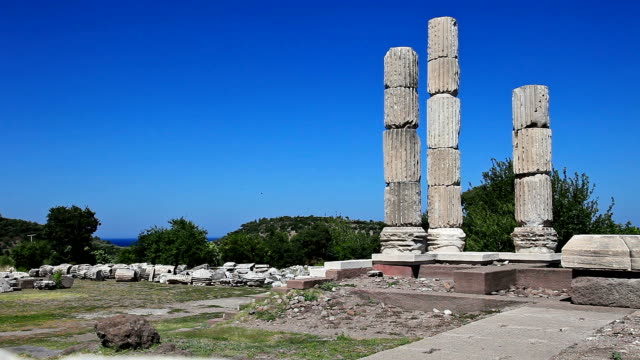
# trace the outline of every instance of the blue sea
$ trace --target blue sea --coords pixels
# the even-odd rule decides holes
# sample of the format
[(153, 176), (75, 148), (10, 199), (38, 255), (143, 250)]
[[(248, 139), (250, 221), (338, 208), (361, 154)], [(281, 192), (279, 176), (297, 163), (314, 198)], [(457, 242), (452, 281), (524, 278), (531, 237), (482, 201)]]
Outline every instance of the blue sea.
[[(102, 238), (102, 240), (108, 241), (113, 244), (118, 246), (125, 247), (131, 246), (131, 245), (137, 241), (137, 238)], [(208, 240), (210, 241), (214, 241), (220, 238), (218, 237), (209, 237)]]

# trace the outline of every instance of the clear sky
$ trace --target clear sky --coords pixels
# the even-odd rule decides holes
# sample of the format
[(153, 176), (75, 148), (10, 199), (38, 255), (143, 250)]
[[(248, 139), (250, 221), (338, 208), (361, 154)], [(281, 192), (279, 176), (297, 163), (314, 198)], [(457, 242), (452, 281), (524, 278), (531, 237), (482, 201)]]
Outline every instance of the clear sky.
[[(103, 223), (97, 234), (103, 237), (133, 237), (151, 225), (164, 225), (169, 218), (185, 216), (207, 229), (212, 236), (222, 235), (253, 219), (286, 215), (341, 215), (353, 218), (383, 220), (383, 57), (390, 46), (412, 46), (420, 56), (421, 139), (426, 147), (426, 23), (431, 17), (452, 16), (458, 18), (460, 37), (462, 124), (461, 139), (463, 188), (479, 184), (492, 159), (511, 157), (511, 90), (525, 84), (549, 85), (554, 166), (587, 173), (595, 184), (603, 211), (614, 196), (616, 221), (640, 223), (638, 181), (640, 118), (640, 10), (634, 2), (598, 1), (504, 1), (240, 1), (18, 1), (0, 0), (0, 215), (44, 222), (50, 206), (89, 206)], [(423, 190), (427, 180), (423, 163)]]

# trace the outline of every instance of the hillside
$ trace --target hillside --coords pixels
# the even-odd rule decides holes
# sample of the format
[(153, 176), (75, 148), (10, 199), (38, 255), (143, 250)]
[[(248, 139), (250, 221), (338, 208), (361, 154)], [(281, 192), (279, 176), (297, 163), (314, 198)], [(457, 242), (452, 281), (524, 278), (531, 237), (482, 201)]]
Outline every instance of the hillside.
[(243, 224), (239, 229), (232, 232), (230, 234), (238, 233), (262, 235), (268, 234), (274, 232), (282, 232), (287, 233), (291, 237), (296, 234), (317, 224), (333, 224), (337, 222), (345, 222), (349, 224), (351, 228), (357, 232), (363, 232), (372, 235), (378, 235), (385, 225), (382, 221), (374, 221), (352, 220), (348, 218), (338, 217), (300, 216), (293, 217), (289, 216), (283, 216), (274, 218), (263, 218)]
[(36, 239), (41, 238), (44, 225), (33, 222), (17, 219), (3, 218), (5, 217), (0, 216), (0, 250), (4, 251), (11, 248), (22, 241), (30, 240), (27, 235), (35, 234), (34, 238)]

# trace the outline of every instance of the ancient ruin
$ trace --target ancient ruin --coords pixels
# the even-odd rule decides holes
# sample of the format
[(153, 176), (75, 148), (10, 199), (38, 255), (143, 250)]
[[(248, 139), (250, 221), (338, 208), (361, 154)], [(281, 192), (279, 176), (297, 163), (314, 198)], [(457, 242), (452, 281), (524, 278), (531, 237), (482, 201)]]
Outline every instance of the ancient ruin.
[(515, 228), (511, 236), (517, 253), (555, 253), (557, 242), (557, 232), (552, 228), (553, 216), (551, 180), (550, 175), (552, 170), (551, 157), (551, 135), (549, 111), (549, 94), (548, 87), (541, 85), (526, 85), (513, 90), (512, 105), (513, 109), (513, 168), (516, 176), (515, 185), (515, 217), (520, 227)]
[(390, 226), (383, 228), (380, 237), (382, 254), (406, 253), (411, 254), (422, 254), (425, 249), (426, 232), (421, 228), (421, 147), (417, 129), (419, 125), (418, 84), (418, 57), (415, 51), (408, 47), (395, 47), (388, 51), (384, 59), (384, 78), (385, 92), (384, 121), (386, 129), (383, 134), (385, 191), (385, 223)]
[(427, 238), (428, 252), (461, 252), (465, 244), (465, 234), (461, 228), (463, 216), (461, 202), (459, 135), (461, 122), (460, 109), (460, 100), (456, 97), (459, 90), (460, 69), (458, 59), (458, 32), (457, 21), (450, 17), (439, 17), (430, 20), (428, 24), (428, 91), (431, 96), (427, 103), (428, 132), (427, 137), (427, 156), (428, 209), (429, 228)]

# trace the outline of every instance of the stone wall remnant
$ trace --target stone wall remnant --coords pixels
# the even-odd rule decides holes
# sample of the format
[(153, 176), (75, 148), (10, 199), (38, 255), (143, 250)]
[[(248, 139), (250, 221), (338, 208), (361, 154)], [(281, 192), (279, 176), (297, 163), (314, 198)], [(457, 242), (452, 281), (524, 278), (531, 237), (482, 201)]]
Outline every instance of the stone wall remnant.
[(461, 252), (464, 248), (466, 235), (461, 228), (462, 222), (461, 190), (460, 183), (460, 152), (459, 148), (460, 116), (460, 101), (457, 96), (459, 90), (460, 72), (458, 57), (458, 30), (457, 21), (451, 17), (438, 17), (428, 21), (428, 91), (431, 96), (427, 102), (428, 140), (427, 163), (428, 203), (429, 229), (427, 235), (427, 251), (432, 252)]
[(519, 225), (511, 235), (517, 253), (554, 253), (557, 245), (557, 234), (552, 226), (553, 220), (552, 191), (550, 173), (552, 169), (551, 156), (551, 135), (549, 111), (549, 94), (548, 87), (541, 85), (526, 85), (513, 90), (512, 102), (513, 128), (513, 167), (516, 178), (515, 183), (515, 216)]

